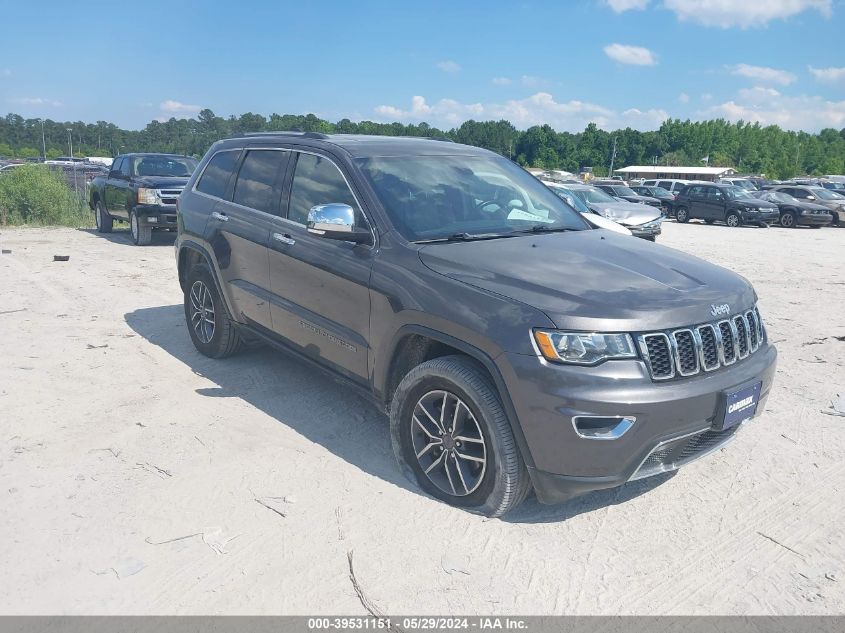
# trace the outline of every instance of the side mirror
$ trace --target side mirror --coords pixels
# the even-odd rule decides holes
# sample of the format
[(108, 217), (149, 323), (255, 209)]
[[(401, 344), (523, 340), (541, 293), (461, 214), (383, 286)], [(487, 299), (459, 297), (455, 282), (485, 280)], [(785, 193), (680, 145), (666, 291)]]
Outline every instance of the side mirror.
[(331, 203), (315, 206), (310, 209), (307, 217), (306, 228), (309, 233), (329, 239), (356, 242), (354, 243), (371, 245), (373, 241), (370, 231), (355, 227), (355, 212), (349, 205), (338, 203)]
[(109, 179), (110, 178), (121, 178), (121, 172), (117, 170), (110, 170), (108, 174)]

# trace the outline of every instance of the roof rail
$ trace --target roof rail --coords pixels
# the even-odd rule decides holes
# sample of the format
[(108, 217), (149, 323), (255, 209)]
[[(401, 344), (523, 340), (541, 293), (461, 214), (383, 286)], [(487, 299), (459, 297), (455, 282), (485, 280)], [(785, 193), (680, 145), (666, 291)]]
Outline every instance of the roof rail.
[(322, 133), (309, 131), (305, 132), (297, 131), (266, 131), (262, 132), (251, 132), (245, 133), (241, 136), (293, 136), (317, 139), (329, 139), (328, 135)]

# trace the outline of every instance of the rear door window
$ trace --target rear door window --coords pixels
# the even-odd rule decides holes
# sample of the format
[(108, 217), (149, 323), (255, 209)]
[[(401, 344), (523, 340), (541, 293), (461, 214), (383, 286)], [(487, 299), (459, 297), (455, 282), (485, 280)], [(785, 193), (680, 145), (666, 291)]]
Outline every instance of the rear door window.
[(281, 150), (249, 150), (240, 168), (234, 190), (233, 199), (234, 203), (270, 214), (278, 215), (281, 194), (280, 181), (280, 174), (283, 166), (286, 165), (289, 153)]
[(224, 198), (230, 178), (237, 164), (240, 154), (240, 150), (233, 150), (229, 151), (222, 151), (213, 156), (207, 165), (199, 181), (196, 186), (196, 190), (205, 194), (219, 198)]

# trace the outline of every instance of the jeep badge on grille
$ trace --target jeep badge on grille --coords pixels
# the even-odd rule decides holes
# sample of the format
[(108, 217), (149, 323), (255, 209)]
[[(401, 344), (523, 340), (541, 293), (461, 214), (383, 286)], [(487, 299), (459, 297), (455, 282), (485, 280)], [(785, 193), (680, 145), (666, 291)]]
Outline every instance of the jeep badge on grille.
[(711, 304), (711, 312), (712, 316), (716, 317), (722, 315), (728, 315), (730, 312), (730, 308), (729, 304), (723, 304), (719, 305)]

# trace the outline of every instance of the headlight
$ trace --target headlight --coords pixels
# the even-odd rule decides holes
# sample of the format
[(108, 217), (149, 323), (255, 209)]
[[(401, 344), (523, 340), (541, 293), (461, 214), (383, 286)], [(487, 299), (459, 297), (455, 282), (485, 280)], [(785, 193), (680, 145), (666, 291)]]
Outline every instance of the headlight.
[(157, 192), (155, 189), (143, 188), (139, 188), (137, 194), (138, 204), (145, 204), (154, 205), (158, 203), (157, 196)]
[(627, 334), (612, 334), (535, 330), (533, 334), (538, 348), (544, 357), (549, 361), (585, 365), (593, 365), (609, 359), (618, 359), (633, 358), (637, 356), (631, 336)]
[(640, 225), (640, 228), (656, 228), (661, 226), (663, 220), (662, 216), (653, 220)]

